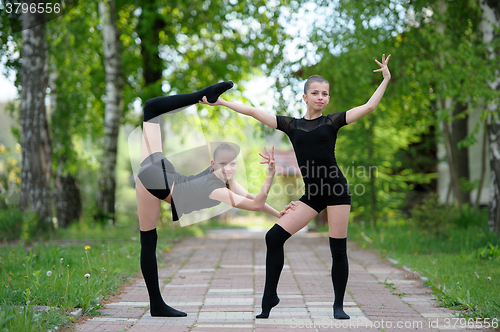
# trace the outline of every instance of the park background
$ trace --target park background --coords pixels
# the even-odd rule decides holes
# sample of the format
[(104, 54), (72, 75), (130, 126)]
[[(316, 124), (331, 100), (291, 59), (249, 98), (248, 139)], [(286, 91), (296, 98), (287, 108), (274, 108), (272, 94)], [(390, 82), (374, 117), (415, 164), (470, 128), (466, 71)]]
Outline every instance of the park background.
[[(374, 60), (392, 53), (389, 67), (393, 77), (377, 110), (340, 131), (335, 155), (351, 186), (357, 189), (353, 196), (349, 238), (365, 248), (376, 250), (426, 275), (437, 297), (464, 317), (491, 318), (500, 315), (500, 243), (500, 141), (499, 99), (500, 83), (500, 4), (494, 1), (465, 0), (373, 1), (354, 2), (342, 1), (147, 1), (116, 0), (110, 1), (66, 1), (64, 14), (47, 22), (39, 15), (24, 14), (23, 20), (34, 26), (21, 31), (1, 1), (0, 51), (4, 76), (14, 84), (17, 93), (13, 99), (10, 88), (2, 89), (0, 108), (0, 174), (1, 300), (0, 327), (24, 330), (46, 328), (69, 321), (67, 312), (78, 306), (90, 314), (99, 308), (99, 301), (118, 289), (119, 285), (139, 270), (138, 229), (134, 186), (127, 139), (132, 130), (140, 126), (143, 102), (152, 97), (193, 91), (222, 80), (233, 80), (237, 86), (223, 96), (228, 100), (250, 103), (276, 115), (304, 116), (305, 109), (301, 99), (304, 80), (314, 73), (329, 79), (331, 100), (323, 114), (345, 111), (366, 102), (382, 80)], [(278, 210), (301, 195), (302, 181), (296, 169), (291, 145), (283, 134), (226, 109), (197, 105), (192, 108), (208, 141), (221, 133), (237, 138), (242, 150), (249, 192), (256, 193), (266, 177), (257, 154), (266, 146), (276, 145), (279, 170), (272, 188), (296, 188), (286, 194), (280, 189), (272, 190), (267, 202)], [(261, 214), (232, 210), (205, 222), (182, 228), (171, 222), (170, 208), (166, 203), (158, 226), (164, 252), (185, 236), (201, 236), (209, 227), (270, 227), (275, 220)], [(190, 123), (172, 123), (164, 116), (162, 126), (182, 137), (191, 130)], [(322, 213), (310, 223), (309, 230), (326, 231), (325, 217)], [(38, 313), (39, 306), (48, 306), (43, 315)], [(93, 271), (101, 277), (84, 278)]]

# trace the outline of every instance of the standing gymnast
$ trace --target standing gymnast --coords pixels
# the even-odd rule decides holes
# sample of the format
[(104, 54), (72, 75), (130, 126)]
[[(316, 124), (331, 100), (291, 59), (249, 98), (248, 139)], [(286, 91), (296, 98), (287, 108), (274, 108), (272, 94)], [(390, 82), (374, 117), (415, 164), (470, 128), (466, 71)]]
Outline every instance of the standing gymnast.
[(304, 117), (299, 119), (290, 117), (276, 116), (250, 106), (229, 102), (219, 98), (214, 104), (205, 98), (201, 102), (211, 105), (222, 105), (242, 114), (253, 117), (268, 126), (285, 132), (291, 140), (305, 185), (305, 192), (294, 211), (282, 216), (278, 221), (267, 233), (265, 238), (267, 247), (266, 262), (266, 277), (262, 305), (262, 313), (256, 318), (268, 318), (271, 309), (278, 304), (277, 286), (284, 263), (283, 245), (287, 239), (301, 229), (323, 209), (327, 208), (330, 247), (333, 259), (331, 273), (335, 298), (333, 306), (333, 314), (336, 319), (350, 319), (343, 309), (343, 302), (348, 276), (348, 262), (346, 250), (347, 231), (351, 200), (346, 179), (337, 166), (334, 151), (338, 130), (343, 126), (357, 120), (375, 110), (383, 95), (391, 77), (387, 64), (391, 55), (386, 58), (384, 53), (381, 63), (375, 60), (381, 68), (373, 71), (383, 73), (383, 81), (366, 104), (354, 108), (345, 112), (340, 112), (323, 116), (322, 112), (328, 104), (330, 99), (328, 81), (317, 74), (309, 77), (305, 84), (303, 99), (308, 107)]
[(274, 147), (264, 155), (259, 154), (266, 160), (260, 163), (267, 163), (269, 173), (259, 193), (255, 196), (248, 193), (235, 179), (237, 150), (230, 144), (222, 143), (214, 150), (211, 165), (205, 170), (197, 175), (183, 176), (176, 172), (173, 166), (163, 155), (162, 148), (161, 132), (158, 119), (159, 115), (170, 112), (174, 113), (198, 102), (202, 97), (209, 101), (215, 102), (221, 94), (232, 87), (233, 83), (229, 81), (215, 84), (197, 92), (150, 99), (144, 105), (142, 148), (141, 155), (141, 166), (136, 179), (136, 192), (140, 230), (141, 250), (140, 263), (150, 299), (151, 316), (176, 317), (186, 316), (186, 313), (175, 309), (169, 306), (163, 301), (159, 287), (156, 253), (157, 237), (156, 224), (160, 214), (160, 204), (162, 200), (172, 204), (172, 213), (174, 222), (184, 214), (218, 205), (222, 202), (237, 208), (254, 211), (262, 211), (279, 218), (295, 205), (289, 204), (283, 211), (279, 212), (265, 203), (275, 172)]

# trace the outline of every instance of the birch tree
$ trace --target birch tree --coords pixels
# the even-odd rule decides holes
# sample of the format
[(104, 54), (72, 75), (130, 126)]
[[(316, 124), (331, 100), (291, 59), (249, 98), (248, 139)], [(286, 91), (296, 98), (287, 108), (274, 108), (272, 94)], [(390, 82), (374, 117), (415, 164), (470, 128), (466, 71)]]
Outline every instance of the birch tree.
[[(487, 117), (487, 126), (489, 142), (490, 170), (490, 183), (489, 224), (490, 230), (500, 234), (500, 108), (500, 104), (498, 96), (494, 99), (489, 101), (487, 105), (488, 114)], [(500, 2), (492, 0), (480, 0), (480, 5), (483, 13), (480, 27), (483, 37), (483, 41), (487, 48), (487, 55), (492, 64), (491, 77), (488, 78), (488, 84), (491, 89), (496, 92), (500, 91), (500, 71), (498, 67), (498, 58), (500, 51), (500, 40), (499, 36), (500, 22)]]
[(22, 52), (21, 81), (21, 104), (20, 109), (21, 131), (22, 163), (20, 208), (24, 210), (30, 207), (38, 214), (39, 219), (38, 228), (43, 229), (51, 228), (51, 206), (49, 198), (51, 175), (51, 148), (45, 104), (45, 98), (48, 78), (47, 67), (47, 45), (43, 20), (43, 14), (33, 13), (28, 12), (23, 15), (23, 26), (22, 37), (23, 41)]
[(100, 174), (98, 198), (97, 202), (99, 213), (99, 217), (114, 222), (115, 218), (115, 199), (116, 177), (115, 171), (116, 167), (118, 136), (123, 110), (123, 87), (122, 64), (120, 40), (120, 35), (116, 25), (116, 9), (114, 0), (101, 0), (99, 3), (99, 10), (103, 25), (104, 57), (104, 65), (106, 77), (106, 99), (104, 123), (103, 153), (101, 159), (101, 170)]

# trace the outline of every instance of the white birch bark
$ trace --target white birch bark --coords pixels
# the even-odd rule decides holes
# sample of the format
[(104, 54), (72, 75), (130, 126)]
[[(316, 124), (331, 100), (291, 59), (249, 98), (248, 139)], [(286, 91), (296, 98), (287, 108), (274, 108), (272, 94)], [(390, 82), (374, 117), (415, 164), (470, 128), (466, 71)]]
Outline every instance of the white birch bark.
[(45, 101), (47, 82), (47, 42), (45, 36), (45, 28), (43, 24), (37, 25), (38, 22), (43, 22), (43, 15), (27, 12), (23, 17), (23, 27), (33, 26), (22, 31), (23, 42), (22, 51), (21, 86), (21, 104), (20, 109), (22, 158), (21, 195), (19, 205), (22, 210), (30, 208), (38, 214), (40, 228), (47, 228), (51, 226), (51, 208), (49, 196), (50, 192), (51, 170), (51, 146), (46, 112)]
[(105, 128), (105, 136), (103, 142), (103, 154), (101, 160), (101, 171), (99, 183), (98, 206), (100, 211), (101, 217), (109, 221), (114, 222), (115, 214), (115, 198), (116, 178), (115, 174), (119, 128), (122, 116), (123, 100), (123, 85), (122, 68), (121, 49), (119, 37), (119, 32), (116, 26), (116, 9), (114, 0), (99, 0), (99, 7), (100, 15), (103, 22), (104, 58), (104, 63), (106, 79), (106, 100), (104, 126)]
[[(499, 109), (500, 103), (498, 99), (489, 102), (487, 106), (489, 113), (487, 119), (487, 126), (489, 142), (489, 148), (490, 164), (491, 170), (489, 214), (489, 226), (490, 230), (500, 234), (500, 122)], [(482, 11), (482, 21), (480, 27), (483, 38), (483, 42), (487, 47), (488, 55), (492, 62), (498, 61), (500, 50), (493, 48), (493, 42), (499, 38), (498, 32), (496, 30), (500, 28), (500, 3), (496, 0), (480, 0), (480, 4)], [(493, 91), (500, 91), (500, 73), (497, 69), (495, 73), (495, 77), (494, 81), (489, 81), (488, 84)]]

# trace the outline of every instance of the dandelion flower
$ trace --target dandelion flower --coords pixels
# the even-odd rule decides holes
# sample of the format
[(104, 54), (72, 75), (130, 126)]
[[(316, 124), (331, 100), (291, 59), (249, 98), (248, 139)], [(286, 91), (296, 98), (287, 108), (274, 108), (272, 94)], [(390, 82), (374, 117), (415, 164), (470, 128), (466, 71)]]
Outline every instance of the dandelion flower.
[(90, 273), (89, 275), (88, 273), (84, 275), (85, 278), (89, 278), (90, 277)]
[(46, 274), (49, 278), (52, 274), (52, 271), (49, 270), (49, 272), (48, 270)]
[(26, 279), (29, 277), (27, 276), (23, 277)]
[(87, 250), (91, 248), (90, 246), (85, 246), (84, 249)]

